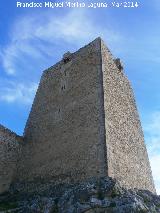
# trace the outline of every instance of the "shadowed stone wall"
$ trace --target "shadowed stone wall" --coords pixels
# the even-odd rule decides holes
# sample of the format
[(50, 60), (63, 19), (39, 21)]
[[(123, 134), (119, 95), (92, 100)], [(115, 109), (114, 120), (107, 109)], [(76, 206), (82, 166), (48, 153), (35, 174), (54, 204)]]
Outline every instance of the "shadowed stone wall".
[(21, 149), (21, 144), (23, 140), (23, 138), (10, 131), (10, 130), (0, 125), (0, 193), (2, 193), (8, 190), (10, 185), (14, 178), (16, 174), (16, 168), (18, 159)]
[(144, 142), (144, 139), (140, 121), (132, 89), (128, 80), (123, 72), (123, 67), (118, 59), (114, 61), (114, 59), (110, 52), (102, 41), (101, 50), (102, 48), (102, 68), (103, 76), (104, 98), (105, 119), (106, 137), (107, 151), (108, 173), (109, 176), (115, 178), (120, 181), (121, 185), (128, 188), (132, 188), (147, 189), (155, 193), (155, 190), (151, 170), (146, 149)]

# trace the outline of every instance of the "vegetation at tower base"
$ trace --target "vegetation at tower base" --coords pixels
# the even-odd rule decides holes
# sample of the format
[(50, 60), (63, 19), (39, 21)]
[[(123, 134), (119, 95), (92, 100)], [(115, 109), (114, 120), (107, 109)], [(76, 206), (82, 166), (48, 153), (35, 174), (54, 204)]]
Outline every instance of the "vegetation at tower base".
[(7, 212), (28, 213), (156, 213), (160, 212), (160, 197), (146, 190), (140, 190), (136, 189), (128, 190), (120, 186), (120, 185), (116, 180), (109, 177), (103, 178), (92, 178), (82, 183), (73, 184), (67, 185), (50, 185), (42, 187), (36, 191), (28, 191), (27, 193), (23, 193), (20, 191), (16, 190), (11, 187), (9, 192), (4, 194), (0, 196), (0, 212), (7, 213)]

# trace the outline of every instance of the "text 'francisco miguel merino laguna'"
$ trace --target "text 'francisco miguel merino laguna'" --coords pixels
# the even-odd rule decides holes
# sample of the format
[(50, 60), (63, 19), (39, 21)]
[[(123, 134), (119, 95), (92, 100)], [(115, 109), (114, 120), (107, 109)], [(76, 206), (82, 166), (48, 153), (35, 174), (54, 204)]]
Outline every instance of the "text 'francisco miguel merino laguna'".
[(66, 7), (71, 8), (86, 8), (84, 7), (91, 8), (98, 8), (115, 7), (130, 7), (135, 8), (139, 6), (139, 3), (137, 2), (118, 2), (114, 1), (109, 3), (105, 2), (92, 2), (88, 3), (82, 2), (42, 2), (16, 2), (17, 9), (18, 8), (62, 8)]

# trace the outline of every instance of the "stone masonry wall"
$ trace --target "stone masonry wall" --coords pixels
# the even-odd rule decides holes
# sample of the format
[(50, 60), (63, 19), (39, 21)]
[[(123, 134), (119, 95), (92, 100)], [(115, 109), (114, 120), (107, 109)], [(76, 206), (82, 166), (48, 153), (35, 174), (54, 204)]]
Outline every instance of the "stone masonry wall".
[(62, 183), (64, 182), (71, 183), (83, 180), (92, 177), (101, 177), (107, 175), (117, 179), (124, 187), (131, 188), (146, 189), (155, 192), (151, 171), (141, 126), (132, 89), (128, 80), (123, 73), (123, 68), (119, 60), (115, 60), (100, 38), (96, 40), (72, 54), (67, 53), (61, 61), (44, 72), (25, 128), (24, 137), (25, 141), (19, 163), (15, 180), (18, 183), (22, 182), (34, 184), (44, 182)]
[(16, 170), (17, 162), (20, 152), (21, 148), (20, 149), (21, 145), (20, 144), (22, 143), (23, 139), (22, 137), (18, 136), (17, 135), (1, 125), (0, 126), (0, 193), (7, 191), (16, 174)]
[(109, 51), (102, 41), (102, 66), (103, 76), (104, 98), (105, 117), (106, 137), (107, 151), (108, 171), (108, 175), (119, 180), (122, 185), (131, 188), (147, 189), (155, 193), (155, 190), (151, 170), (145, 145), (144, 140), (143, 134), (140, 122), (132, 89), (128, 80), (124, 75), (122, 66), (115, 63), (114, 59)]
[(85, 47), (65, 58), (54, 66), (45, 71), (41, 79), (40, 83), (24, 133), (25, 139), (25, 145), (23, 149), (22, 155), (18, 170), (17, 181), (51, 181), (60, 183), (65, 182), (74, 182), (93, 177), (106, 176), (107, 174), (106, 154), (104, 133), (104, 116), (102, 86), (100, 40), (98, 39)]

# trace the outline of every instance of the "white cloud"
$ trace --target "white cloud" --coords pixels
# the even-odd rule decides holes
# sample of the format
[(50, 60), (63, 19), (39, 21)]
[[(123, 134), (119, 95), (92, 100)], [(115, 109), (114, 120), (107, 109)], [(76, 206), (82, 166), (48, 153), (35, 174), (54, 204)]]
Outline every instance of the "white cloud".
[(149, 153), (151, 168), (152, 168), (152, 172), (155, 183), (157, 194), (160, 195), (160, 165), (159, 167), (160, 161), (160, 154), (154, 155), (151, 153)]
[(160, 195), (160, 158), (160, 112), (158, 111), (152, 114), (150, 119), (149, 120), (148, 124), (145, 125), (144, 129), (148, 136), (146, 138), (147, 145), (150, 162), (152, 170), (153, 177), (155, 182), (157, 193)]
[(59, 15), (52, 12), (43, 13), (39, 15), (35, 14), (31, 16), (26, 15), (17, 20), (16, 21), (12, 28), (10, 36), (11, 37), (10, 41), (6, 47), (2, 48), (1, 56), (3, 67), (7, 74), (13, 75), (21, 71), (19, 65), (26, 67), (28, 61), (28, 57), (32, 59), (41, 61), (42, 60), (48, 59), (49, 55), (53, 57), (53, 53), (54, 47), (57, 43), (61, 43), (65, 42), (75, 46), (76, 48), (87, 43), (92, 40), (99, 36), (101, 36), (108, 39), (108, 41), (113, 43), (118, 41), (122, 37), (111, 29), (107, 30), (107, 25), (105, 29), (101, 26), (92, 21), (92, 17), (84, 10), (70, 10), (70, 12)]
[[(38, 71), (48, 66), (49, 62), (54, 59), (54, 53), (56, 56), (60, 46), (68, 49), (73, 47), (76, 49), (86, 44), (100, 35), (104, 38), (109, 38), (109, 42), (116, 42), (120, 39), (120, 35), (116, 34), (113, 30), (107, 30), (100, 26), (94, 22), (92, 16), (88, 14), (85, 9), (81, 10), (74, 10), (74, 9), (67, 13), (56, 14), (48, 11), (45, 13), (20, 16), (14, 23), (10, 31), (10, 39), (7, 45), (1, 47), (0, 56), (5, 73), (10, 76), (10, 83), (6, 82), (0, 85), (0, 101), (11, 103), (18, 102), (28, 104), (32, 101), (37, 85), (33, 82), (38, 80), (40, 73)], [(3, 82), (2, 76), (0, 81)], [(30, 81), (30, 84), (26, 83)]]
[(145, 130), (150, 132), (151, 134), (155, 136), (159, 136), (160, 138), (160, 112), (158, 111), (156, 112), (154, 112), (151, 117), (149, 124), (148, 123), (145, 127)]
[(0, 91), (0, 101), (4, 101), (8, 103), (12, 103), (15, 102), (25, 104), (31, 104), (33, 100), (38, 85), (35, 83), (30, 84), (26, 85), (22, 83), (18, 83), (18, 84), (12, 82), (8, 82), (7, 84), (6, 82), (6, 86), (2, 87)]
[[(39, 74), (39, 70), (47, 67), (53, 59), (55, 54), (59, 51), (59, 47), (68, 48), (65, 50), (70, 50), (69, 48), (77, 49), (91, 41), (97, 37), (102, 36), (103, 38), (107, 38), (110, 43), (118, 42), (121, 38), (119, 34), (110, 29), (103, 28), (103, 26), (95, 23), (91, 14), (88, 13), (85, 9), (79, 10), (75, 10), (74, 9), (66, 13), (57, 14), (52, 12), (47, 11), (46, 13), (27, 15), (20, 17), (14, 23), (10, 32), (10, 40), (7, 45), (2, 47), (0, 53), (0, 57), (5, 72), (12, 77), (13, 84), (7, 84), (4, 86), (0, 85), (0, 100), (5, 101), (9, 103), (18, 102), (29, 103), (32, 99), (33, 93), (35, 92), (35, 88), (34, 83), (28, 87), (27, 83), (13, 83), (16, 82), (24, 82), (24, 80), (29, 81), (35, 81), (32, 76), (38, 80)], [(63, 49), (60, 51), (64, 51)]]

